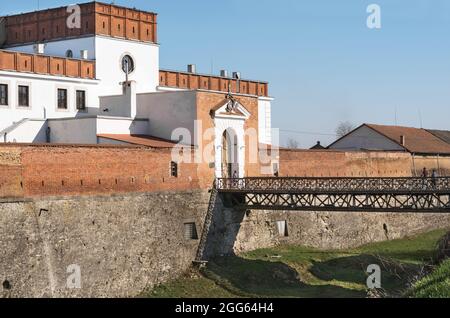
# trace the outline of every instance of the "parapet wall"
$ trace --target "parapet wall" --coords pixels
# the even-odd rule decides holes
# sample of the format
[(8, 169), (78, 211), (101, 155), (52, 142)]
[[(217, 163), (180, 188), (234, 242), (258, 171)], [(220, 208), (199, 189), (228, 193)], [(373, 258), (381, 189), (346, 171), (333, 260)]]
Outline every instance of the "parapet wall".
[[(200, 189), (196, 164), (180, 163), (178, 167), (178, 177), (171, 177), (171, 149), (155, 149), (139, 147), (105, 146), (81, 146), (9, 145), (0, 145), (0, 197), (12, 197), (17, 198), (55, 196), (91, 195), (122, 193), (137, 193), (163, 191), (179, 191)], [(212, 178), (208, 184), (212, 185)]]
[[(210, 188), (214, 179), (214, 168), (206, 164), (182, 163), (178, 164), (178, 177), (171, 177), (172, 150), (168, 148), (153, 148), (130, 146), (116, 146), (48, 145), (0, 144), (0, 197), (9, 197), (20, 198), (54, 196), (93, 195), (154, 192), (159, 191), (181, 191)], [(302, 151), (280, 150), (279, 176), (284, 177), (288, 176), (309, 177), (410, 177), (416, 171), (421, 171), (423, 165), (431, 170), (438, 164), (442, 175), (449, 171), (444, 169), (450, 168), (450, 158), (445, 158), (417, 157), (413, 161), (410, 153), (400, 152), (354, 152), (332, 151)], [(253, 165), (248, 165), (246, 169), (250, 176), (255, 176), (260, 169)]]
[(280, 149), (280, 168), (279, 172), (280, 176), (315, 177), (407, 177), (412, 176), (413, 166), (412, 158), (410, 154), (405, 152), (353, 152), (326, 150), (292, 150)]

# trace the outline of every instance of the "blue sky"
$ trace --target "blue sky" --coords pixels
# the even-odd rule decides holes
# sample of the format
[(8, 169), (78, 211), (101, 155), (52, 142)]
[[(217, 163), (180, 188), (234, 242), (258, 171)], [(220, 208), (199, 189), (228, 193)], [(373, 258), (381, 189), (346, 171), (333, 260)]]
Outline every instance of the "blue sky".
[[(276, 98), (273, 104), (273, 126), (281, 128), (282, 144), (289, 138), (295, 138), (302, 147), (310, 147), (319, 139), (326, 144), (334, 139), (334, 130), (339, 122), (348, 120), (357, 125), (365, 122), (394, 125), (396, 116), (398, 124), (420, 127), (420, 113), (423, 126), (429, 128), (450, 129), (450, 0), (351, 0), (345, 1), (325, 0), (167, 0), (116, 0), (117, 4), (158, 12), (159, 16), (159, 41), (161, 45), (161, 67), (184, 70), (187, 63), (196, 63), (199, 72), (217, 73), (221, 68), (240, 72), (246, 78), (270, 81), (270, 94)], [(37, 9), (37, 0), (17, 0), (0, 2), (0, 13), (7, 14)], [(366, 7), (373, 2), (381, 6), (382, 29), (371, 30), (366, 27)], [(70, 4), (75, 1), (55, 0), (40, 0), (40, 7), (44, 8)]]

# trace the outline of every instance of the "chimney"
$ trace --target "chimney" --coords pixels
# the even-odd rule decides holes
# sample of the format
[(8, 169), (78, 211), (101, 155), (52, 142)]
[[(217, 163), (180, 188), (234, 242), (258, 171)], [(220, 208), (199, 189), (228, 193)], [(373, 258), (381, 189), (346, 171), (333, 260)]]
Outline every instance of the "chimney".
[(400, 137), (400, 143), (402, 146), (406, 146), (406, 136), (402, 135)]
[(220, 76), (222, 77), (226, 77), (224, 78), (228, 77), (228, 71), (226, 70), (221, 70), (220, 72)]
[(241, 78), (241, 73), (239, 72), (233, 72), (233, 79), (235, 79), (240, 80)]
[(194, 64), (189, 64), (187, 67), (187, 69), (188, 73), (192, 73), (195, 74), (196, 72), (196, 65)]
[(35, 54), (44, 54), (45, 48), (45, 44), (41, 43), (38, 43), (33, 46)]
[(88, 58), (88, 50), (82, 50), (81, 49), (80, 54), (81, 59), (87, 60)]

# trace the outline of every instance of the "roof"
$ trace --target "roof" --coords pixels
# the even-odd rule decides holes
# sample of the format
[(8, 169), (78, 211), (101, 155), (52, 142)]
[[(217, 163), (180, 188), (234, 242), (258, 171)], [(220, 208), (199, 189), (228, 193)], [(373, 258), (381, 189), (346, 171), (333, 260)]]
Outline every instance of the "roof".
[(435, 136), (439, 138), (449, 144), (450, 144), (450, 131), (444, 130), (426, 130)]
[(318, 141), (314, 146), (309, 149), (314, 150), (326, 149), (325, 147), (321, 145), (320, 141)]
[[(450, 155), (450, 144), (439, 138), (425, 129), (409, 127), (368, 124), (363, 124), (349, 133), (331, 144), (328, 148), (331, 147), (339, 141), (347, 137), (356, 131), (363, 127), (367, 127), (375, 131), (398, 145), (410, 153), (425, 154), (441, 154)], [(405, 144), (401, 145), (401, 139), (402, 135), (405, 139)]]
[(178, 144), (178, 143), (171, 141), (151, 136), (147, 135), (138, 135), (116, 134), (100, 134), (96, 136), (102, 138), (103, 138), (135, 145), (139, 145), (144, 146), (155, 148), (172, 148)]
[[(369, 124), (365, 124), (365, 125), (381, 134), (403, 147), (408, 151), (412, 153), (441, 154), (450, 154), (450, 145), (434, 135), (423, 129), (399, 126), (393, 126)], [(405, 146), (400, 143), (401, 135), (405, 137)]]

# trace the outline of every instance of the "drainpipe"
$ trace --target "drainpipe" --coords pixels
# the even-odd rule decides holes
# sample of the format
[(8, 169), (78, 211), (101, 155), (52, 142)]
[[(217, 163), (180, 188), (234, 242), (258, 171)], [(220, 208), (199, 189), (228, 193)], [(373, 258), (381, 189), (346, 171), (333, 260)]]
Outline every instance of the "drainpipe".
[(417, 174), (415, 162), (415, 153), (412, 153), (413, 168), (414, 172), (414, 176), (417, 177)]
[(439, 176), (443, 175), (441, 173), (440, 162), (439, 158), (440, 160), (440, 156), (441, 155), (437, 154), (437, 164)]

